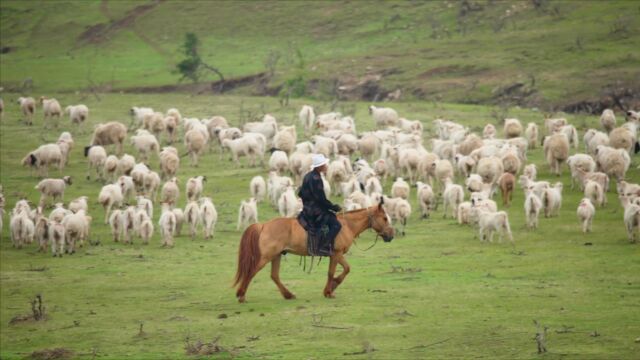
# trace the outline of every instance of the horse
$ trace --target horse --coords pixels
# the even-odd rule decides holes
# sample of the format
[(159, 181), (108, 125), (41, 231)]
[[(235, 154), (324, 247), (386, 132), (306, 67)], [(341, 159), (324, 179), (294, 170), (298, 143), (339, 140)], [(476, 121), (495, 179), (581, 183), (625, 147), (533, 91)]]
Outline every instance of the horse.
[[(238, 266), (233, 287), (237, 287), (236, 297), (240, 303), (245, 302), (245, 298), (248, 287), (254, 276), (267, 264), (271, 261), (271, 277), (285, 299), (295, 299), (295, 296), (280, 282), (279, 273), (282, 254), (286, 252), (307, 257), (307, 234), (305, 230), (298, 222), (296, 218), (277, 218), (264, 223), (257, 223), (250, 226), (244, 231), (239, 245)], [(337, 217), (342, 227), (335, 240), (334, 251), (330, 259), (328, 271), (328, 278), (323, 293), (326, 298), (334, 298), (334, 291), (342, 283), (351, 269), (344, 256), (358, 236), (370, 227), (386, 242), (390, 242), (394, 236), (394, 230), (383, 207), (383, 199), (379, 204), (368, 208), (339, 213)], [(334, 277), (338, 263), (344, 269), (338, 277)]]

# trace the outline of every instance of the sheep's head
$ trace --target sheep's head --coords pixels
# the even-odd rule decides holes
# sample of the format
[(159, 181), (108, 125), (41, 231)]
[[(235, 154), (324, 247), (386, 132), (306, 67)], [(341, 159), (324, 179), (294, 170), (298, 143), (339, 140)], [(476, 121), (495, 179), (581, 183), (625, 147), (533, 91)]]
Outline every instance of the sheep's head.
[(63, 180), (67, 185), (71, 185), (72, 184), (72, 180), (71, 176), (65, 176), (64, 175)]

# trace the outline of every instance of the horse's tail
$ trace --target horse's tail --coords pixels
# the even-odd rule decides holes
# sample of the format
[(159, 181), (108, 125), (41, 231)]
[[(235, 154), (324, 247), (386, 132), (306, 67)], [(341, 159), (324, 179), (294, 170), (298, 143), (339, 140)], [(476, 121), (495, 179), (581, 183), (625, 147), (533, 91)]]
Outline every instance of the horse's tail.
[(249, 282), (256, 272), (261, 256), (259, 244), (260, 233), (262, 229), (262, 224), (252, 224), (243, 233), (240, 243), (238, 257), (238, 266), (233, 286), (247, 282)]

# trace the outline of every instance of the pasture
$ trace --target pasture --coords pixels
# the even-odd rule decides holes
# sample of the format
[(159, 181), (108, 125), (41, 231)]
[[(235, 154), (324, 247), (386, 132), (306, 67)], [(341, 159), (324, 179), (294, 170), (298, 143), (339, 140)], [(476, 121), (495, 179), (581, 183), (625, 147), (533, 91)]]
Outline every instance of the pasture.
[[(128, 124), (130, 106), (148, 106), (161, 111), (175, 106), (187, 117), (225, 116), (233, 126), (270, 112), (283, 124), (297, 123), (297, 113), (304, 102), (314, 105), (318, 114), (329, 110), (327, 104), (295, 100), (283, 109), (274, 98), (226, 96), (192, 96), (184, 94), (100, 94), (100, 101), (89, 95), (50, 93), (64, 105), (83, 102), (91, 108), (90, 123), (79, 129), (64, 118), (57, 129), (44, 129), (39, 106), (34, 126), (23, 126), (15, 94), (3, 94), (6, 110), (0, 125), (0, 182), (4, 189), (8, 212), (23, 195), (36, 204), (40, 195), (33, 188), (38, 179), (19, 163), (25, 154), (43, 143), (55, 141), (62, 130), (72, 131), (76, 143), (66, 170), (50, 172), (50, 177), (73, 176), (74, 182), (65, 192), (65, 202), (82, 195), (90, 196), (89, 212), (93, 219), (89, 244), (74, 254), (54, 259), (50, 253), (38, 253), (35, 243), (20, 250), (12, 248), (6, 214), (0, 249), (0, 358), (24, 358), (38, 349), (69, 348), (77, 358), (187, 358), (186, 343), (217, 341), (215, 357), (228, 358), (537, 358), (534, 320), (547, 327), (545, 358), (637, 358), (640, 348), (640, 245), (628, 243), (622, 220), (623, 213), (612, 185), (608, 206), (597, 210), (592, 233), (582, 234), (575, 212), (582, 193), (569, 187), (569, 171), (565, 165), (560, 179), (550, 174), (539, 148), (529, 152), (529, 161), (538, 165), (540, 179), (563, 182), (565, 186), (562, 209), (558, 217), (540, 220), (539, 230), (529, 232), (525, 227), (522, 190), (518, 187), (508, 212), (516, 244), (479, 242), (476, 229), (442, 218), (442, 206), (428, 220), (421, 220), (413, 187), (410, 200), (413, 210), (405, 237), (398, 236), (390, 243), (381, 242), (364, 252), (374, 241), (373, 232), (366, 232), (346, 256), (353, 269), (332, 300), (322, 297), (328, 260), (302, 266), (298, 256), (286, 255), (280, 277), (298, 299), (287, 301), (281, 298), (267, 271), (260, 272), (249, 289), (246, 304), (238, 304), (231, 287), (241, 232), (235, 230), (240, 201), (249, 197), (248, 183), (254, 175), (267, 175), (267, 168), (236, 167), (226, 156), (221, 160), (215, 150), (201, 158), (199, 168), (191, 167), (184, 157), (178, 174), (181, 190), (179, 206), (185, 207), (184, 183), (191, 176), (206, 175), (205, 195), (212, 198), (219, 214), (213, 240), (190, 239), (184, 228), (173, 249), (161, 248), (157, 231), (149, 245), (113, 243), (100, 205), (95, 201), (103, 183), (85, 178), (88, 166), (81, 150), (89, 141), (93, 124), (116, 120)], [(425, 126), (425, 147), (433, 134), (430, 120), (441, 118), (456, 120), (479, 134), (488, 121), (501, 128), (493, 107), (420, 102), (392, 104), (403, 117), (421, 120)], [(359, 132), (374, 128), (365, 103), (341, 103), (339, 110), (355, 117)], [(30, 300), (41, 293), (47, 313), (44, 321), (10, 322), (14, 317), (31, 313)], [(507, 115), (542, 125), (542, 113), (511, 107)], [(600, 125), (596, 116), (566, 115), (580, 131)], [(259, 218), (262, 222), (278, 215), (267, 202), (259, 205)], [(626, 177), (639, 183), (638, 156)], [(159, 169), (157, 156), (149, 161), (153, 170)], [(156, 203), (153, 222), (157, 225), (160, 209)], [(127, 139), (125, 152), (135, 155)], [(305, 138), (298, 125), (298, 140)], [(177, 146), (181, 154), (184, 147), (181, 141)]]

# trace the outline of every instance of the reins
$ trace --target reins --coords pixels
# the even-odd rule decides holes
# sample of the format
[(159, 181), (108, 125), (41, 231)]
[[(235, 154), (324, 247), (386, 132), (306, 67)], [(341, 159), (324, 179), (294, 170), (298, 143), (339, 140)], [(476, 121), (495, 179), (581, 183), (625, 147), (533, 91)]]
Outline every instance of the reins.
[[(374, 247), (377, 243), (380, 236), (380, 235), (376, 230), (376, 236), (373, 244), (364, 250), (358, 247), (356, 240), (357, 238), (358, 237), (354, 238), (353, 243), (356, 248), (361, 251), (367, 251)], [(368, 222), (368, 227), (369, 229), (373, 229), (373, 217), (371, 213), (367, 210)], [(344, 213), (343, 211), (343, 215), (344, 217)]]

